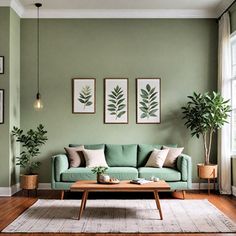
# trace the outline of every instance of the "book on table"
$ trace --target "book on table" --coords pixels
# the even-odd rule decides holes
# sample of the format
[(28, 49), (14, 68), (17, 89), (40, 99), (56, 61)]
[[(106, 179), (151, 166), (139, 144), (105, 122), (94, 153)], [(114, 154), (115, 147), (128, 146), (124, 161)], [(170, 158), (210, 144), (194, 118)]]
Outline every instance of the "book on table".
[(130, 183), (142, 185), (145, 184), (154, 182), (151, 180), (147, 180), (143, 178), (136, 178), (138, 179), (134, 179), (130, 181)]

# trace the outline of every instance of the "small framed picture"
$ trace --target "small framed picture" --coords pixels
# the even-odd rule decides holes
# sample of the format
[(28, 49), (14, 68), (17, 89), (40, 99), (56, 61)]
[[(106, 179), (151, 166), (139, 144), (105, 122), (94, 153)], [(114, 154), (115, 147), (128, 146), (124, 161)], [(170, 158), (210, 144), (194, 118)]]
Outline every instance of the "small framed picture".
[(2, 89), (0, 89), (0, 124), (3, 124), (4, 122), (4, 90)]
[(161, 82), (160, 78), (137, 78), (136, 81), (136, 123), (139, 124), (159, 124), (161, 121), (161, 93), (160, 95), (161, 89)]
[(93, 78), (75, 78), (73, 79), (72, 80), (72, 113), (77, 113), (86, 114), (95, 113), (96, 111), (96, 80)]
[(0, 56), (0, 74), (4, 74), (4, 56)]
[(128, 79), (126, 78), (105, 78), (104, 81), (104, 92), (105, 90), (104, 97), (104, 123), (109, 124), (128, 124)]

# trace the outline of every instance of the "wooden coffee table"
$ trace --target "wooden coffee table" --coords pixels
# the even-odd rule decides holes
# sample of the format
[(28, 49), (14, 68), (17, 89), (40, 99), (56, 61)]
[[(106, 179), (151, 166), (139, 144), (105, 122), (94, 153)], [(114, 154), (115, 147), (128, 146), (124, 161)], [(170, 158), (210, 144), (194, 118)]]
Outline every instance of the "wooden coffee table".
[(133, 184), (131, 184), (129, 180), (125, 181), (122, 181), (118, 184), (99, 184), (98, 185), (96, 181), (85, 180), (87, 181), (81, 180), (83, 181), (78, 181), (71, 185), (70, 190), (75, 192), (78, 191), (83, 191), (83, 194), (80, 208), (79, 213), (78, 219), (79, 221), (81, 217), (84, 209), (85, 209), (89, 191), (90, 192), (153, 192), (157, 207), (159, 211), (161, 221), (163, 219), (160, 202), (158, 192), (161, 191), (166, 190), (170, 190), (170, 186), (164, 181), (153, 182), (141, 185)]

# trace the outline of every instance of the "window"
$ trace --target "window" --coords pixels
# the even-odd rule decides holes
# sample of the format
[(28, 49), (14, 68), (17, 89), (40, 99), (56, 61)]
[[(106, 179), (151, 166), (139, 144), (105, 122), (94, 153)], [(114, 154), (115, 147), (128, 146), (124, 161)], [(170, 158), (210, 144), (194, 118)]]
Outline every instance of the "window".
[(232, 153), (236, 154), (236, 35), (234, 35), (231, 39), (231, 85), (232, 97), (231, 102), (232, 107), (231, 124), (231, 145)]

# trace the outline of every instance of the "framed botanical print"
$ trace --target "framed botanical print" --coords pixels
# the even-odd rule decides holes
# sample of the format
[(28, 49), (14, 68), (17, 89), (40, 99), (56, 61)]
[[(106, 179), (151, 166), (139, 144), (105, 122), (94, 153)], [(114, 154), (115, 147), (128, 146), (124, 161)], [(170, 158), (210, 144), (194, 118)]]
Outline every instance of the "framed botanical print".
[(4, 122), (4, 90), (2, 89), (0, 89), (0, 124), (3, 124)]
[(139, 124), (157, 124), (161, 122), (161, 103), (160, 105), (161, 99), (161, 82), (160, 78), (137, 78), (136, 81), (136, 122)]
[(0, 56), (0, 74), (4, 74), (4, 56)]
[(93, 78), (76, 78), (72, 79), (72, 112), (75, 113), (87, 114), (96, 112), (96, 80)]
[(104, 123), (109, 124), (127, 124), (128, 122), (128, 79), (126, 78), (105, 78), (104, 81), (104, 92), (105, 90), (104, 97)]

